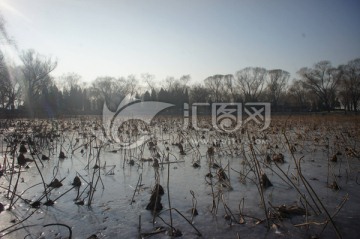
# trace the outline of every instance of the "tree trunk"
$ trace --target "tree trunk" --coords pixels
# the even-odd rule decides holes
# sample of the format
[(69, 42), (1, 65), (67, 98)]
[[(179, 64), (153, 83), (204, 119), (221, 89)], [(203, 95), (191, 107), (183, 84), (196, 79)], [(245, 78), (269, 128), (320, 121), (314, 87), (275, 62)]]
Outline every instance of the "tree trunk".
[(355, 99), (353, 102), (354, 113), (355, 112), (357, 112), (357, 107), (358, 103)]

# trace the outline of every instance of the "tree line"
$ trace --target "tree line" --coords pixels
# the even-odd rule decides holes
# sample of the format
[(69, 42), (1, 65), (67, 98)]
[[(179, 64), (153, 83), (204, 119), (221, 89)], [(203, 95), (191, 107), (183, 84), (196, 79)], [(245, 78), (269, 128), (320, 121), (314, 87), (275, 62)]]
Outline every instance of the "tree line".
[[(126, 77), (115, 77), (109, 76), (99, 77), (86, 84), (77, 73), (67, 73), (59, 77), (53, 77), (52, 72), (57, 68), (57, 61), (51, 58), (40, 54), (32, 49), (21, 51), (19, 57), (22, 63), (18, 65), (10, 64), (12, 59), (7, 59), (0, 47), (0, 113), (5, 114), (25, 114), (29, 116), (44, 116), (53, 117), (61, 115), (92, 114), (100, 114), (105, 101), (110, 110), (115, 110), (125, 95), (132, 94), (142, 101), (158, 101), (171, 103), (177, 106), (172, 110), (175, 112), (183, 107), (183, 103), (208, 102), (270, 102), (274, 111), (329, 111), (341, 108), (347, 111), (355, 111), (359, 110), (360, 88), (360, 58), (354, 59), (343, 65), (333, 66), (330, 61), (321, 61), (316, 63), (311, 67), (303, 67), (297, 73), (297, 78), (291, 79), (290, 73), (282, 69), (266, 69), (262, 67), (246, 67), (232, 74), (218, 74), (210, 76), (197, 83), (191, 83), (191, 75), (184, 75), (179, 78), (169, 77), (161, 81), (155, 80), (155, 76), (147, 73), (140, 76), (130, 75)], [(13, 44), (6, 32), (3, 19), (0, 17), (0, 46), (7, 44)]]

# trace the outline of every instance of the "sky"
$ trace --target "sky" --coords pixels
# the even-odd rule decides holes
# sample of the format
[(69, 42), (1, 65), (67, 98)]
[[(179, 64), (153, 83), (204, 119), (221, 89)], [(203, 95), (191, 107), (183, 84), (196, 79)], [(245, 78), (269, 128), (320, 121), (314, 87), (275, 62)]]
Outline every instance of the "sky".
[(19, 52), (6, 49), (15, 61), (16, 55), (23, 50), (32, 49), (43, 55), (57, 59), (58, 65), (53, 74), (55, 77), (70, 72), (74, 72), (82, 76), (82, 80), (89, 82), (100, 76), (109, 76), (118, 77), (133, 74), (139, 78), (143, 72), (155, 75), (155, 79), (159, 81), (169, 76), (179, 78), (183, 75), (191, 74), (192, 82), (201, 82), (209, 76), (217, 74), (233, 74), (246, 67), (264, 67), (268, 69), (282, 69), (291, 73), (291, 78), (299, 77), (295, 73), (302, 67), (310, 67), (315, 63), (322, 60), (330, 60), (334, 66), (346, 63), (350, 60), (360, 57), (360, 1), (340, 0), (263, 0), (244, 1), (237, 0), (88, 0), (0, 0), (0, 12), (6, 20), (6, 27), (9, 34), (15, 41)]

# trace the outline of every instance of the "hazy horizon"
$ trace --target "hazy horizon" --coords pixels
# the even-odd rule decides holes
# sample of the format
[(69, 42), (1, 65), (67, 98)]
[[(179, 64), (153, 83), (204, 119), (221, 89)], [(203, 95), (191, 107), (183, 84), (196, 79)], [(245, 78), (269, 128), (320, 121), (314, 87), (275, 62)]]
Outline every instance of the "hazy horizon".
[(58, 76), (70, 72), (74, 72), (82, 76), (83, 80), (89, 82), (100, 76), (111, 76), (118, 77), (133, 74), (139, 77), (143, 73), (155, 74), (156, 80), (161, 80), (169, 76), (179, 77), (190, 73), (193, 82), (199, 82), (214, 74), (233, 74), (240, 69), (250, 66), (271, 69), (279, 68), (291, 72), (291, 78), (297, 78), (296, 71), (303, 67), (312, 65), (320, 60), (330, 60), (334, 66), (344, 64), (360, 55), (360, 34), (358, 30), (360, 3), (356, 1), (103, 1), (93, 0), (89, 1), (77, 0), (50, 1), (42, 0), (29, 1), (23, 0), (0, 0), (0, 12), (4, 16), (8, 33), (15, 41), (19, 50), (34, 49), (41, 54), (58, 59), (58, 65), (53, 75)]

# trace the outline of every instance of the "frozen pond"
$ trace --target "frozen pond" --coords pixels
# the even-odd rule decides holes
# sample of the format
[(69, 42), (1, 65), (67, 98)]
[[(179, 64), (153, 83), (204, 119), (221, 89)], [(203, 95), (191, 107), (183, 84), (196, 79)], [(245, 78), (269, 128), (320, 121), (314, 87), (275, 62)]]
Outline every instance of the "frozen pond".
[[(181, 232), (181, 238), (310, 238), (336, 238), (338, 234), (344, 238), (357, 238), (360, 221), (360, 202), (359, 197), (360, 167), (359, 126), (355, 119), (348, 119), (341, 124), (335, 120), (324, 120), (300, 118), (291, 119), (285, 124), (285, 118), (274, 119), (271, 127), (262, 134), (251, 128), (229, 135), (221, 134), (214, 131), (200, 132), (193, 130), (182, 131), (178, 120), (157, 120), (151, 128), (153, 138), (144, 145), (130, 150), (122, 149), (117, 145), (108, 145), (91, 135), (99, 130), (96, 119), (51, 121), (15, 121), (2, 127), (1, 138), (2, 153), (0, 158), (3, 174), (0, 179), (0, 202), (6, 207), (0, 214), (0, 231), (4, 238), (68, 238), (69, 232), (66, 226), (71, 228), (73, 238), (137, 238), (170, 238), (169, 229), (172, 221), (173, 228)], [(152, 211), (146, 209), (157, 180), (165, 191), (160, 200), (163, 208), (153, 216)], [(18, 174), (18, 161), (21, 140), (28, 151), (23, 155), (29, 159)], [(48, 186), (56, 178), (62, 182), (62, 187), (54, 188)], [(77, 175), (82, 183), (80, 187), (75, 187), (71, 184)], [(261, 183), (262, 174), (266, 174), (272, 185)], [(67, 158), (59, 159), (60, 150)], [(48, 200), (54, 201), (54, 205), (45, 205)], [(42, 160), (42, 155), (49, 156), (49, 160)], [(198, 215), (191, 214), (195, 206)], [(171, 220), (168, 197), (171, 204)], [(280, 152), (285, 160), (282, 164)], [(153, 164), (159, 161), (159, 167)], [(44, 195), (44, 186), (48, 193)], [(33, 205), (38, 201), (41, 205)], [(8, 210), (12, 201), (12, 209)]]

